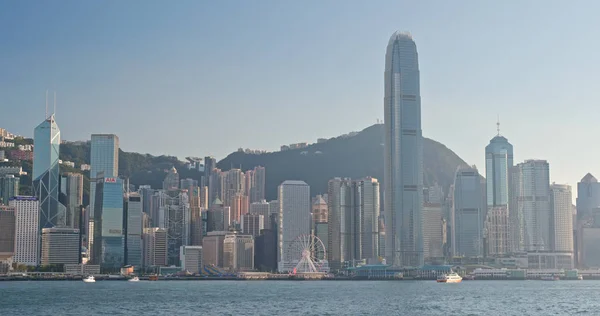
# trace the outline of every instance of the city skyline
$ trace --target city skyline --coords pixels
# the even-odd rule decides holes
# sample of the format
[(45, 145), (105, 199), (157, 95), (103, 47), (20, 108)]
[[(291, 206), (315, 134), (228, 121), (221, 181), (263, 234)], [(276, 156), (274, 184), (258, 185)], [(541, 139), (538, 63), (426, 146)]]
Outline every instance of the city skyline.
[[(427, 4), (387, 3), (385, 11), (358, 3), (348, 4), (344, 10), (350, 19), (336, 22), (323, 18), (340, 9), (331, 2), (310, 13), (317, 20), (314, 28), (299, 28), (302, 19), (295, 13), (304, 9), (264, 1), (259, 8), (273, 7), (275, 15), (266, 10), (248, 10), (244, 5), (227, 11), (221, 5), (201, 6), (203, 10), (185, 10), (150, 5), (149, 10), (172, 10), (173, 16), (195, 30), (170, 39), (155, 31), (156, 45), (148, 42), (150, 32), (168, 23), (168, 19), (153, 27), (147, 14), (134, 10), (133, 4), (123, 4), (118, 8), (141, 21), (140, 26), (127, 32), (128, 21), (116, 10), (108, 10), (89, 20), (90, 6), (81, 3), (78, 8), (86, 14), (69, 14), (69, 10), (42, 3), (43, 11), (51, 14), (40, 16), (28, 11), (25, 4), (8, 4), (5, 12), (12, 12), (3, 21), (8, 29), (15, 29), (15, 36), (7, 38), (10, 50), (3, 51), (0, 59), (8, 61), (1, 92), (0, 109), (15, 109), (6, 113), (8, 129), (31, 138), (31, 130), (23, 128), (41, 120), (44, 112), (43, 92), (47, 89), (57, 90), (57, 116), (66, 140), (86, 139), (90, 133), (110, 131), (122, 136), (125, 150), (179, 156), (212, 154), (221, 158), (241, 145), (274, 150), (283, 144), (334, 136), (364, 128), (383, 117), (380, 107), (382, 78), (379, 52), (386, 42), (388, 34), (396, 29), (410, 30), (419, 42), (421, 55), (431, 62), (422, 71), (422, 77), (429, 82), (422, 94), (428, 106), (422, 111), (425, 135), (445, 144), (470, 164), (483, 168), (480, 145), (485, 144), (494, 133), (494, 124), (499, 113), (503, 131), (516, 148), (515, 161), (542, 157), (553, 164), (551, 179), (574, 186), (584, 173), (599, 173), (600, 169), (591, 157), (578, 157), (578, 164), (570, 164), (565, 155), (587, 145), (590, 139), (573, 135), (596, 133), (591, 115), (586, 115), (599, 96), (591, 86), (590, 76), (596, 64), (592, 58), (589, 37), (583, 30), (594, 29), (589, 11), (575, 7), (522, 5), (516, 12), (509, 3), (482, 4), (477, 2), (463, 2), (470, 14), (443, 2), (436, 4), (446, 15), (431, 15)], [(148, 143), (149, 127), (136, 126), (137, 132), (121, 120), (136, 113), (141, 121), (162, 121), (170, 126), (191, 126), (189, 119), (214, 109), (219, 116), (223, 104), (233, 105), (243, 118), (254, 105), (264, 104), (261, 113), (268, 113), (269, 127), (258, 126), (243, 133), (225, 130), (226, 144), (203, 139), (192, 153), (178, 142), (166, 143), (184, 131), (177, 127), (157, 135), (160, 148)], [(249, 73), (261, 73), (250, 87), (242, 87), (243, 103), (236, 95), (222, 93), (230, 74), (240, 67), (250, 67)], [(243, 35), (250, 31), (255, 42), (244, 40), (257, 58), (242, 64), (227, 38), (233, 33)], [(302, 75), (288, 83), (278, 82), (280, 65), (288, 58), (290, 50), (299, 63), (287, 64)], [(552, 138), (563, 150), (556, 150), (555, 146), (539, 146), (538, 141), (553, 130), (553, 126), (563, 126), (569, 131)], [(486, 25), (499, 11), (505, 19), (520, 21), (502, 28), (492, 28)], [(282, 98), (299, 85), (312, 92), (292, 102)], [(79, 38), (97, 34), (101, 40), (88, 48), (66, 39)], [(542, 17), (566, 13), (579, 19), (570, 18), (567, 28)], [(348, 63), (353, 63), (360, 76), (341, 76), (342, 82), (333, 81)], [(159, 115), (165, 104), (174, 104), (187, 115)], [(560, 51), (552, 49), (554, 36), (570, 38), (570, 44)], [(336, 124), (327, 124), (327, 117), (344, 109), (345, 119)], [(19, 28), (22, 22), (31, 19), (45, 22), (43, 32), (34, 26)], [(219, 17), (226, 13), (240, 17), (237, 23), (225, 26)], [(456, 124), (466, 112), (479, 118), (468, 126)], [(155, 53), (131, 63), (133, 50), (151, 51)], [(503, 55), (500, 43), (514, 41), (519, 48)], [(102, 107), (97, 121), (77, 119)], [(281, 35), (279, 28), (270, 28), (271, 23), (289, 23), (288, 33)], [(294, 124), (311, 119), (318, 128), (304, 129)], [(90, 23), (104, 25), (113, 20), (115, 27), (100, 30), (92, 29)], [(199, 11), (208, 16), (194, 23), (189, 14)], [(228, 67), (218, 67), (217, 58), (237, 61)], [(154, 46), (168, 40), (171, 45), (178, 53)], [(206, 36), (202, 51), (193, 43), (199, 35)], [(567, 103), (573, 117), (566, 121), (561, 109)], [(139, 35), (138, 39), (117, 50), (128, 36)], [(314, 68), (330, 85), (309, 76)], [(515, 76), (507, 69), (527, 69), (525, 76)], [(59, 22), (55, 19), (66, 13), (76, 20)], [(585, 67), (590, 71), (574, 77), (571, 71)], [(12, 121), (28, 113), (39, 114), (24, 118), (23, 125)], [(370, 21), (365, 29), (349, 21)], [(248, 28), (239, 26), (255, 20), (263, 22)], [(562, 61), (551, 68), (543, 67), (550, 60)], [(121, 117), (109, 117), (110, 111), (124, 111)], [(205, 34), (203, 26), (211, 26), (216, 34)], [(544, 120), (530, 119), (542, 109)], [(234, 116), (231, 123), (244, 126), (242, 119)], [(462, 23), (439, 26), (458, 18)], [(233, 78), (236, 86), (249, 79)], [(192, 93), (192, 86), (203, 89), (198, 94)], [(341, 32), (319, 32), (327, 27)], [(315, 116), (312, 111), (319, 109), (325, 115)], [(299, 118), (290, 122), (284, 119), (290, 115)], [(126, 30), (121, 34), (114, 34), (119, 26)], [(269, 43), (275, 46), (271, 51), (264, 51)], [(80, 28), (71, 27), (70, 23), (82, 23)], [(134, 75), (145, 80), (127, 80)], [(269, 87), (282, 88), (274, 94)], [(162, 76), (150, 76), (153, 69)], [(272, 127), (284, 131), (272, 134)], [(554, 98), (544, 92), (553, 90)], [(31, 39), (19, 42), (19, 36)], [(335, 34), (356, 34), (352, 36), (339, 36)], [(332, 55), (340, 61), (332, 63)], [(298, 38), (293, 44), (288, 38)], [(566, 83), (571, 89), (561, 89)], [(154, 89), (154, 94), (142, 93)], [(311, 45), (322, 49), (310, 50)]]

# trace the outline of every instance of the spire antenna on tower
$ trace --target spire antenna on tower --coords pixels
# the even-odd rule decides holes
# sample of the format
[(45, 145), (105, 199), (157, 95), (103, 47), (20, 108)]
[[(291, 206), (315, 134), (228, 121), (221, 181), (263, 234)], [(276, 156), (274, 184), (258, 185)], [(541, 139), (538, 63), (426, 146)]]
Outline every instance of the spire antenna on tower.
[(500, 127), (499, 114), (497, 120), (496, 126), (497, 124), (497, 135), (500, 136)]
[(56, 111), (56, 91), (54, 91), (54, 109), (53, 114), (55, 117)]

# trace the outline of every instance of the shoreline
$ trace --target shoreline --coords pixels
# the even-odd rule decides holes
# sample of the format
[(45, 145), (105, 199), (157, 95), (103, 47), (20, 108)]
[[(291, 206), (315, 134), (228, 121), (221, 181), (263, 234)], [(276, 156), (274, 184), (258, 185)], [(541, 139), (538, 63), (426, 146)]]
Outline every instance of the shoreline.
[[(353, 281), (357, 282), (364, 281), (383, 281), (406, 282), (410, 281), (427, 282), (437, 281), (434, 279), (396, 279), (374, 278), (330, 278), (316, 279), (292, 277), (272, 278), (250, 279), (231, 277), (162, 277), (155, 281), (151, 281), (146, 277), (140, 277), (140, 281), (158, 282), (161, 281)], [(40, 281), (82, 281), (82, 277), (0, 277), (0, 282), (17, 282)], [(544, 281), (539, 279), (503, 278), (485, 278), (487, 279), (464, 280), (463, 278), (462, 282), (484, 281)], [(96, 281), (127, 281), (129, 278), (119, 277), (96, 277)], [(559, 281), (582, 281), (584, 280), (570, 279), (560, 279)], [(588, 281), (599, 280), (597, 279), (584, 279)]]

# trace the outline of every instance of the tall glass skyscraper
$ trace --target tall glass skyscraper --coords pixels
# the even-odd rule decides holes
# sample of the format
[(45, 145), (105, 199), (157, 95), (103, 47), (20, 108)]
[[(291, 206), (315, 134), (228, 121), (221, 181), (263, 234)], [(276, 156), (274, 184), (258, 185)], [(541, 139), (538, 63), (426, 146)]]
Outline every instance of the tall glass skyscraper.
[(116, 271), (124, 265), (124, 248), (123, 215), (124, 197), (123, 183), (122, 179), (110, 177), (96, 179), (96, 189), (94, 223), (93, 254), (92, 261), (103, 269), (111, 271)]
[(302, 257), (301, 250), (289, 248), (298, 236), (310, 234), (311, 209), (310, 190), (309, 185), (302, 181), (286, 180), (278, 188), (278, 199), (279, 203), (278, 218), (278, 245), (277, 249), (278, 267), (279, 272), (290, 272)]
[(90, 190), (90, 217), (94, 219), (95, 199), (96, 181), (98, 173), (102, 172), (104, 175), (99, 177), (118, 177), (119, 147), (119, 139), (116, 135), (110, 134), (93, 134), (91, 137), (91, 151)]
[(396, 266), (419, 266), (423, 264), (422, 210), (423, 197), (423, 163), (421, 117), (420, 78), (416, 45), (411, 35), (406, 33), (396, 32), (391, 37), (387, 46), (385, 68), (385, 96), (384, 101), (385, 139), (384, 200), (386, 227), (386, 261)]
[(495, 206), (509, 205), (509, 173), (510, 169), (513, 165), (513, 147), (505, 137), (498, 135), (492, 139), (485, 149), (486, 161), (486, 177), (487, 203), (488, 207)]
[(500, 208), (505, 209), (504, 213), (508, 213), (511, 239), (509, 243), (511, 249), (516, 250), (522, 249), (522, 245), (520, 233), (522, 231), (521, 227), (522, 218), (519, 214), (515, 204), (516, 200), (511, 195), (511, 180), (513, 164), (513, 147), (506, 138), (500, 135), (498, 129), (498, 135), (491, 139), (489, 144), (485, 147), (486, 167), (486, 185), (487, 207), (486, 213), (493, 208), (497, 214)]
[(483, 235), (485, 210), (485, 206), (483, 201), (482, 186), (479, 173), (475, 167), (459, 167), (456, 172), (454, 186), (453, 207), (452, 211), (453, 215), (451, 219), (452, 252), (454, 256), (479, 257), (483, 256)]
[(59, 161), (60, 139), (60, 131), (53, 114), (34, 129), (34, 152), (33, 173), (32, 177), (35, 193), (38, 198), (40, 207), (40, 212), (39, 229), (52, 227), (65, 224), (65, 214), (60, 214), (66, 210), (59, 202)]

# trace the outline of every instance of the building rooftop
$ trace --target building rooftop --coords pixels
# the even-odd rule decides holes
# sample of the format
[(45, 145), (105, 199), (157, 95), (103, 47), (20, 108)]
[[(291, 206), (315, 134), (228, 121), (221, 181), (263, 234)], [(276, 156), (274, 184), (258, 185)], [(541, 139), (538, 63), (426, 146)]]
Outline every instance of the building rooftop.
[(286, 181), (282, 182), (282, 185), (309, 185), (305, 182), (300, 180), (284, 180)]
[(581, 180), (580, 182), (585, 182), (590, 183), (594, 182), (592, 183), (598, 182), (596, 178), (590, 173), (587, 173)]

